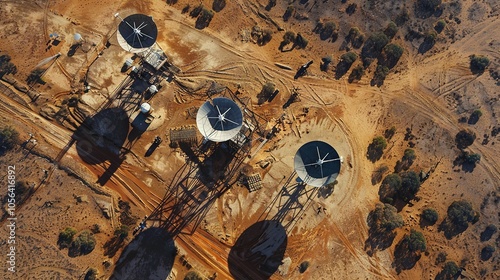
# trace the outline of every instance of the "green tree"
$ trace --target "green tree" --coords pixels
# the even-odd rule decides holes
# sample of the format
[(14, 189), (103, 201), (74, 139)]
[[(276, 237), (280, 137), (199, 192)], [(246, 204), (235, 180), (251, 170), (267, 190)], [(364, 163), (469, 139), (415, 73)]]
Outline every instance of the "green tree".
[(470, 56), (470, 69), (473, 74), (482, 74), (488, 66), (490, 63), (490, 59), (485, 56), (481, 55), (475, 56), (477, 55), (474, 55)]
[(401, 174), (401, 188), (398, 192), (398, 197), (402, 200), (406, 202), (408, 202), (414, 198), (420, 187), (420, 180), (418, 175), (413, 171), (409, 171)]
[(412, 229), (409, 235), (406, 235), (405, 238), (408, 243), (408, 246), (409, 250), (416, 253), (425, 251), (427, 249), (426, 244), (426, 240), (424, 236), (421, 232)]
[(304, 49), (306, 48), (308, 44), (308, 40), (304, 37), (303, 36), (301, 33), (297, 33), (294, 44), (298, 46), (300, 48)]
[(366, 67), (372, 62), (368, 59), (378, 57), (381, 52), (385, 46), (389, 43), (389, 38), (382, 32), (375, 32), (370, 35), (364, 44), (361, 54), (364, 60), (364, 66)]
[(82, 254), (87, 254), (91, 252), (95, 247), (96, 241), (94, 235), (88, 231), (85, 230), (80, 233), (77, 237), (71, 244), (70, 250), (74, 252), (75, 255)]
[(455, 225), (461, 227), (466, 227), (469, 222), (475, 223), (479, 218), (479, 214), (477, 211), (473, 210), (472, 206), (470, 202), (463, 200), (455, 201), (449, 206), (447, 211), (448, 219)]
[(388, 67), (380, 65), (378, 65), (374, 74), (374, 76), (371, 82), (371, 86), (376, 85), (379, 87), (383, 85), (385, 79), (388, 74), (390, 69)]
[(460, 273), (460, 269), (456, 263), (452, 261), (448, 261), (450, 262), (446, 262), (441, 272), (436, 276), (436, 280), (449, 280), (456, 279), (455, 277)]
[(385, 138), (381, 136), (378, 136), (373, 139), (371, 143), (368, 147), (368, 151), (367, 156), (372, 162), (374, 162), (379, 159), (380, 159), (383, 153), (383, 150), (387, 147), (387, 143)]
[(358, 27), (352, 27), (349, 31), (348, 35), (346, 37), (346, 41), (351, 43), (354, 49), (355, 48), (360, 48), (364, 42), (365, 38), (364, 34), (362, 34)]
[(320, 31), (320, 37), (323, 41), (324, 40), (331, 38), (334, 34), (336, 32), (337, 26), (333, 21), (329, 21), (325, 23), (324, 23)]
[(226, 0), (214, 0), (213, 2), (212, 9), (216, 12), (220, 12), (226, 5)]
[(435, 209), (431, 208), (427, 208), (422, 211), (422, 218), (426, 221), (431, 224), (435, 224), (437, 221), (439, 217), (437, 212)]
[(402, 170), (408, 170), (410, 166), (411, 166), (416, 158), (416, 155), (414, 150), (410, 148), (406, 149), (405, 148), (404, 154), (400, 162), (399, 160), (398, 160), (395, 168), (396, 172), (400, 172)]
[(442, 1), (443, 0), (417, 0), (416, 6), (416, 13), (418, 17), (423, 18), (427, 18), (431, 16), (438, 8)]
[(494, 247), (491, 245), (486, 245), (481, 251), (481, 259), (484, 261), (486, 261), (490, 259), (495, 251), (496, 251), (495, 247)]
[(389, 204), (385, 204), (377, 203), (376, 208), (369, 213), (367, 220), (369, 227), (374, 229), (377, 231), (382, 231), (384, 232), (391, 231), (397, 228), (402, 227), (404, 223), (401, 215), (397, 213), (397, 209), (393, 206)]
[(393, 22), (391, 20), (384, 31), (384, 34), (390, 39), (392, 39), (396, 34), (398, 30), (398, 29), (397, 25)]
[(480, 239), (482, 242), (487, 241), (498, 231), (497, 227), (493, 224), (489, 224), (481, 234), (480, 237)]
[(402, 55), (404, 51), (404, 49), (400, 46), (396, 44), (391, 43), (391, 44), (386, 45), (383, 50), (383, 58), (381, 63), (379, 64), (382, 64), (390, 69), (394, 67), (398, 62)]
[(396, 173), (392, 173), (392, 174), (387, 175), (382, 182), (381, 187), (380, 185), (379, 191), (380, 201), (391, 204), (393, 203), (395, 198), (396, 198), (398, 192), (401, 188), (402, 181), (400, 176)]
[(115, 237), (120, 238), (118, 239), (124, 240), (128, 235), (129, 231), (129, 227), (125, 225), (121, 225), (121, 226), (115, 229), (114, 233)]
[(460, 130), (462, 131), (458, 132), (455, 138), (456, 147), (462, 150), (473, 144), (474, 140), (475, 140), (476, 136), (474, 132), (470, 130)]
[(11, 61), (11, 57), (8, 55), (5, 54), (0, 56), (0, 77), (2, 77), (6, 74), (16, 74), (17, 72), (17, 68)]
[(358, 66), (354, 67), (350, 74), (348, 78), (348, 82), (350, 83), (361, 80), (361, 79), (365, 72), (364, 67), (363, 69), (362, 65), (356, 65)]
[(76, 234), (77, 230), (71, 227), (66, 227), (64, 230), (59, 233), (58, 243), (61, 249), (69, 246), (72, 242), (75, 234)]
[(350, 68), (357, 58), (358, 57), (356, 53), (352, 52), (347, 52), (341, 56), (336, 68), (336, 79), (340, 79)]
[(214, 11), (206, 9), (207, 8), (202, 8), (202, 9), (196, 21), (195, 25), (197, 29), (202, 29), (208, 26), (212, 19), (214, 15)]

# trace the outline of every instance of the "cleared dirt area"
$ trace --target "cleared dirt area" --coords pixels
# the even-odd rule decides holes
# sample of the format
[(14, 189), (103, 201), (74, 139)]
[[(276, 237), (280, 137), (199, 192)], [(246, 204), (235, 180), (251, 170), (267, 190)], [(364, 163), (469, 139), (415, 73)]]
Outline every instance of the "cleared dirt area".
[[(17, 166), (16, 178), (31, 187), (32, 192), (16, 209), (16, 273), (3, 269), (0, 274), (1, 279), (82, 279), (89, 268), (96, 268), (100, 279), (182, 279), (192, 270), (209, 279), (435, 279), (443, 267), (442, 255), (462, 268), (462, 276), (469, 279), (499, 279), (499, 233), (486, 240), (480, 237), (488, 225), (500, 226), (498, 207), (500, 189), (498, 75), (500, 58), (499, 5), (496, 1), (444, 1), (429, 16), (418, 9), (416, 1), (278, 1), (274, 7), (266, 1), (228, 1), (204, 29), (196, 28), (197, 18), (190, 15), (200, 1), (74, 1), (53, 0), (47, 1), (2, 1), (0, 12), (0, 55), (8, 54), (18, 73), (3, 76), (1, 82), (0, 127), (12, 126), (19, 132), (21, 144), (0, 156), (1, 177), (7, 174), (7, 165)], [(245, 103), (247, 109), (263, 117), (262, 130), (277, 132), (268, 140), (254, 132), (246, 154), (242, 156), (221, 144), (213, 154), (190, 147), (169, 145), (170, 130), (195, 125), (197, 108), (207, 99), (207, 91), (225, 87), (235, 95)], [(393, 238), (383, 249), (373, 249), (367, 218), (379, 200), (380, 180), (394, 171), (406, 148), (412, 148), (417, 156), (409, 169), (418, 173), (431, 171), (414, 199), (405, 205), (396, 205), (405, 225), (395, 230)], [(121, 18), (137, 12), (152, 16), (158, 28), (157, 46), (167, 55), (169, 68), (160, 74), (159, 91), (146, 99), (149, 87), (148, 79), (135, 79), (133, 71), (122, 66), (129, 57), (137, 67), (141, 59), (121, 48), (115, 34)], [(385, 30), (390, 21), (398, 22), (405, 10), (409, 17), (399, 25), (391, 42), (403, 47), (403, 53), (380, 86), (371, 81), (378, 71), (376, 62), (367, 65), (360, 80), (350, 81), (351, 70), (362, 63), (362, 50), (345, 39), (354, 26), (367, 38), (373, 33)], [(302, 144), (315, 140), (326, 141), (344, 158), (336, 183), (318, 190), (296, 184), (293, 170), (295, 153)], [(457, 235), (447, 236), (442, 229), (450, 203), (466, 199), (480, 215), (479, 220)], [(77, 257), (58, 244), (58, 233), (70, 226), (80, 232), (95, 230), (95, 250)], [(397, 246), (413, 228), (423, 233), (427, 245), (415, 262), (403, 265), (397, 256)], [(473, 167), (456, 163), (460, 152), (455, 142), (457, 133), (467, 128), (476, 134), (475, 142), (464, 150), (482, 156)], [(371, 162), (366, 154), (373, 137), (381, 136), (391, 127), (395, 128), (380, 159)], [(286, 30), (301, 34), (309, 41), (305, 47), (281, 46)], [(473, 74), (470, 69), (470, 55), (486, 55), (490, 62), (483, 74)], [(263, 188), (250, 192), (236, 177), (242, 175), (260, 175)], [(349, 71), (338, 79), (341, 56), (350, 50), (358, 56)], [(167, 226), (153, 219), (165, 196), (165, 220), (175, 220), (174, 213), (183, 219)], [(421, 212), (427, 208), (434, 208), (440, 216), (434, 226), (422, 223)], [(316, 29), (329, 21), (335, 22), (337, 35), (326, 39)], [(262, 102), (261, 90), (270, 81), (279, 92), (271, 101)], [(424, 40), (441, 18), (446, 24), (430, 46)], [(151, 120), (140, 119), (139, 106), (146, 101), (152, 106)], [(202, 174), (221, 174), (236, 165), (234, 178), (203, 178)], [(1, 251), (7, 253), (9, 229), (2, 225), (0, 236)], [(128, 236), (122, 240), (115, 236), (115, 229), (122, 224), (131, 227)], [(297, 79), (296, 70), (311, 59), (314, 63)], [(487, 244), (496, 249), (488, 259), (480, 254)], [(146, 230), (135, 230), (145, 216), (150, 216)], [(207, 10), (218, 10), (212, 0), (201, 1)], [(470, 115), (477, 109), (482, 113), (477, 122), (470, 122)], [(195, 163), (202, 159), (209, 163), (208, 172)], [(181, 175), (194, 186), (174, 183)], [(44, 71), (39, 79), (30, 80), (35, 69)], [(375, 171), (384, 170), (379, 181), (372, 179)], [(322, 58), (332, 56), (331, 64), (325, 68)], [(157, 135), (164, 140), (157, 147), (152, 144)], [(32, 132), (38, 144), (25, 141)], [(273, 38), (262, 44), (265, 31)], [(1, 188), (0, 198), (7, 195), (7, 187)], [(74, 33), (80, 33), (82, 41), (75, 41)], [(299, 97), (289, 103), (294, 92)]]

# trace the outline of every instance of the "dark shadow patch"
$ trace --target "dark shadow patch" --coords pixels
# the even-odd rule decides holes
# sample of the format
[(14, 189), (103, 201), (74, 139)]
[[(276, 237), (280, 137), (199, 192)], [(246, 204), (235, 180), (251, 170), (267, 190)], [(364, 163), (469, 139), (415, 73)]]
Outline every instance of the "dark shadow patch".
[(85, 120), (81, 126), (77, 130), (75, 137), (77, 139), (76, 150), (81, 159), (90, 164), (96, 164), (104, 162), (112, 156), (119, 155), (122, 147), (127, 137), (129, 130), (129, 120), (125, 111), (120, 108), (109, 108), (98, 113), (91, 118)]
[(126, 246), (116, 264), (114, 271), (110, 278), (112, 280), (125, 280), (148, 279), (166, 279), (171, 272), (177, 251), (172, 236), (164, 230), (159, 228), (149, 228), (139, 234)]
[(271, 275), (275, 272), (282, 263), (287, 244), (287, 234), (284, 227), (278, 221), (264, 220), (254, 224), (244, 231), (231, 249), (228, 258), (228, 265), (230, 273), (237, 279), (269, 279)]
[(395, 246), (394, 259), (393, 266), (398, 274), (403, 270), (409, 270), (413, 268), (418, 260), (420, 259), (420, 255), (410, 250), (409, 243), (405, 237)]

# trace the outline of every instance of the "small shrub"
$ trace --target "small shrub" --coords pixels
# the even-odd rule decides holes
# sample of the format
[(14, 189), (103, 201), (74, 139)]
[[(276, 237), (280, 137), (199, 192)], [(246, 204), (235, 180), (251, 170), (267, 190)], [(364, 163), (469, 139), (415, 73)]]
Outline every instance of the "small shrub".
[(470, 57), (470, 69), (473, 74), (482, 74), (488, 66), (490, 64), (490, 60), (486, 56), (478, 55), (480, 56), (473, 55), (471, 56)]
[(285, 45), (291, 43), (291, 42), (295, 42), (296, 38), (296, 34), (295, 33), (291, 31), (287, 31), (283, 36), (283, 41)]
[(445, 252), (439, 252), (436, 258), (435, 264), (438, 265), (436, 264), (444, 263), (446, 261), (447, 257), (447, 253)]
[(393, 126), (388, 129), (386, 129), (384, 133), (384, 137), (388, 140), (389, 140), (395, 135), (396, 131), (396, 127), (394, 126)]
[(327, 55), (329, 56), (326, 56), (322, 58), (322, 62), (320, 66), (321, 71), (326, 71), (324, 72), (328, 71), (329, 66), (332, 61), (333, 61), (333, 57), (331, 55)]
[(295, 7), (293, 5), (289, 5), (286, 10), (283, 16), (283, 19), (285, 22), (289, 20), (288, 19), (295, 13)]
[(438, 21), (437, 21), (434, 27), (435, 30), (438, 34), (442, 32), (444, 29), (446, 25), (446, 22), (442, 19)]
[(482, 115), (482, 111), (478, 109), (475, 109), (471, 114), (468, 120), (468, 124), (476, 124)]
[(97, 269), (94, 268), (90, 268), (85, 275), (84, 280), (96, 280), (97, 278), (98, 273)]
[(300, 273), (304, 273), (306, 271), (310, 264), (308, 261), (306, 261), (302, 262), (299, 266), (299, 271)]
[(9, 126), (8, 126), (1, 129), (0, 130), (0, 153), (10, 150), (18, 143), (19, 143), (19, 134), (13, 127)]
[(203, 278), (198, 272), (194, 271), (190, 271), (185, 275), (184, 280), (203, 280)]
[(357, 6), (357, 4), (355, 3), (351, 3), (351, 5), (350, 3), (346, 9), (346, 12), (349, 16), (355, 13)]
[(401, 26), (405, 24), (410, 18), (409, 11), (407, 9), (403, 9), (401, 12), (396, 18), (394, 22), (395, 22), (397, 26)]

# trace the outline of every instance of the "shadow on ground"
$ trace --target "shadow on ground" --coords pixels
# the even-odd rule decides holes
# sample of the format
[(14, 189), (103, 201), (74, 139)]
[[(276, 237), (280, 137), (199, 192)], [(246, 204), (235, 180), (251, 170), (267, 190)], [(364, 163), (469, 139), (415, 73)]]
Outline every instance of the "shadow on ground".
[(229, 270), (235, 279), (269, 279), (271, 275), (275, 272), (282, 263), (287, 244), (287, 234), (284, 228), (279, 221), (265, 220), (254, 224), (244, 231), (230, 251), (228, 259)]
[(177, 254), (173, 239), (169, 233), (159, 228), (149, 228), (136, 236), (125, 248), (116, 264), (115, 269), (110, 279), (113, 280), (135, 280), (137, 279), (162, 280), (166, 279), (171, 272), (176, 254)]

